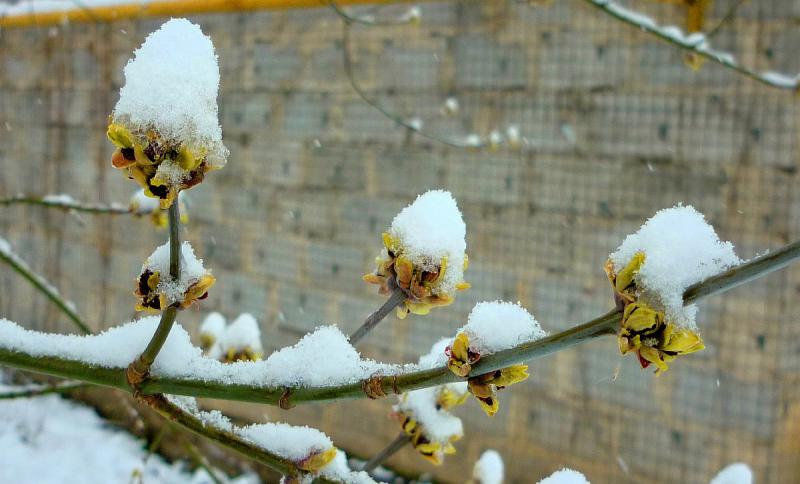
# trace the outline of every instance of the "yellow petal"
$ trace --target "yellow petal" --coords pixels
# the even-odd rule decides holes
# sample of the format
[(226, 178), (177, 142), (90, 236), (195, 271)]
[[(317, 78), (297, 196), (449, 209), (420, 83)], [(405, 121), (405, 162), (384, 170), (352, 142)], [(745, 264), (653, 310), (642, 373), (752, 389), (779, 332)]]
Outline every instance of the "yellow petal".
[(121, 125), (116, 123), (111, 123), (108, 127), (107, 132), (107, 136), (110, 141), (119, 148), (130, 148), (134, 145), (132, 137), (129, 131)]
[(687, 354), (704, 349), (704, 345), (701, 338), (697, 334), (690, 330), (686, 329), (675, 330), (673, 325), (669, 325), (665, 331), (665, 343), (658, 349), (674, 352), (680, 354)]
[(488, 416), (492, 417), (496, 414), (499, 409), (499, 401), (496, 394), (484, 398), (476, 396), (480, 405), (483, 410)]
[(621, 293), (633, 286), (635, 277), (638, 273), (645, 260), (645, 254), (642, 252), (637, 252), (632, 258), (630, 262), (620, 271), (616, 274), (615, 283), (614, 281), (616, 291)]
[(461, 331), (455, 338), (450, 347), (450, 351), (447, 366), (455, 374), (462, 377), (468, 375), (471, 370), (471, 364), (469, 356), (469, 338), (467, 334)]
[(504, 368), (500, 370), (500, 375), (491, 382), (498, 387), (506, 387), (525, 380), (529, 377), (528, 371), (528, 366), (524, 364), (520, 364)]
[(310, 472), (314, 472), (318, 471), (323, 467), (330, 463), (335, 457), (337, 453), (337, 450), (334, 446), (324, 451), (313, 454), (297, 464), (300, 469)]
[(662, 323), (663, 317), (660, 312), (654, 310), (648, 306), (642, 303), (633, 303), (627, 305), (623, 313), (623, 319), (622, 326), (634, 332), (643, 333), (654, 332)]

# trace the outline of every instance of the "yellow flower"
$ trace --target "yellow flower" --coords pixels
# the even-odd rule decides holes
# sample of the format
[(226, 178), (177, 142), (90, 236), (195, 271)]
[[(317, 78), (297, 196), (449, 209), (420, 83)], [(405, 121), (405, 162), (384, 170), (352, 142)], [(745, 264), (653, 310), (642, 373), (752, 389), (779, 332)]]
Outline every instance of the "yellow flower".
[(441, 442), (432, 440), (426, 435), (424, 427), (418, 424), (416, 420), (402, 412), (396, 412), (395, 415), (401, 423), (402, 430), (410, 437), (410, 441), (413, 447), (427, 460), (436, 465), (441, 465), (444, 455), (451, 455), (456, 453), (456, 448), (451, 444), (462, 437), (458, 434), (450, 436), (447, 442)]
[(669, 363), (677, 356), (690, 353), (704, 349), (704, 345), (700, 336), (692, 330), (685, 328), (680, 328), (666, 320), (663, 312), (657, 311), (641, 302), (635, 302), (626, 306), (623, 314), (622, 325), (618, 338), (619, 348), (623, 355), (629, 352), (635, 352), (643, 369), (653, 364), (657, 367), (656, 374), (666, 371)]
[(480, 358), (480, 353), (469, 348), (469, 338), (466, 333), (462, 332), (456, 336), (451, 345), (446, 351), (448, 358), (447, 367), (455, 374), (462, 377), (467, 376), (470, 372), (473, 364), (477, 362)]
[[(378, 293), (386, 295), (390, 294), (395, 287), (399, 287), (406, 296), (405, 302), (396, 309), (397, 318), (403, 319), (410, 313), (421, 315), (428, 314), (433, 307), (450, 305), (454, 300), (454, 295), (441, 290), (440, 286), (447, 269), (447, 257), (443, 257), (437, 264), (424, 267), (414, 263), (404, 254), (404, 250), (399, 241), (387, 233), (383, 233), (383, 241), (386, 251), (385, 257), (377, 257), (376, 262), (377, 267), (374, 273), (367, 274), (362, 278), (367, 282), (381, 286)], [(469, 283), (462, 281), (455, 286), (457, 291), (465, 290), (470, 287)], [(464, 260), (464, 271), (468, 265), (468, 260), (465, 253)]]
[(249, 346), (242, 348), (229, 348), (223, 356), (222, 361), (225, 363), (230, 363), (238, 361), (257, 361), (261, 359), (263, 355), (263, 353)]
[(216, 167), (206, 162), (206, 149), (171, 144), (152, 129), (142, 133), (133, 133), (123, 124), (111, 121), (107, 131), (108, 138), (117, 148), (111, 159), (113, 167), (123, 170), (143, 188), (147, 196), (160, 199), (161, 208), (167, 209), (173, 202), (181, 190), (188, 189), (202, 182), (205, 174)]
[(645, 253), (639, 252), (634, 255), (629, 263), (621, 270), (617, 274), (614, 270), (613, 262), (609, 259), (606, 263), (604, 269), (612, 285), (617, 303), (623, 306), (635, 301), (638, 297), (636, 284), (634, 280), (645, 261)]
[(458, 392), (448, 387), (448, 385), (442, 385), (439, 389), (437, 397), (437, 404), (439, 408), (447, 410), (465, 403), (468, 397), (468, 392)]
[[(491, 417), (499, 410), (499, 402), (497, 398), (497, 390), (501, 389), (524, 380), (528, 378), (527, 365), (514, 365), (491, 372), (475, 376), (469, 377), (468, 382), (468, 391), (476, 397), (485, 413)], [(462, 377), (468, 376), (474, 364), (480, 359), (480, 352), (469, 347), (469, 336), (464, 332), (460, 332), (446, 351), (448, 356), (448, 368), (455, 374)]]
[(488, 416), (494, 416), (499, 409), (499, 401), (497, 397), (497, 391), (514, 384), (523, 381), (529, 377), (527, 365), (522, 364), (520, 365), (515, 365), (484, 374), (469, 378), (468, 383), (469, 392), (473, 394), (478, 400), (481, 407)]
[(656, 374), (666, 371), (669, 363), (677, 356), (690, 353), (704, 349), (704, 344), (700, 336), (691, 329), (679, 327), (667, 319), (664, 313), (639, 300), (640, 292), (634, 279), (645, 262), (645, 254), (638, 251), (623, 269), (615, 273), (612, 261), (607, 261), (605, 269), (614, 290), (615, 300), (623, 309), (622, 323), (618, 336), (618, 343), (621, 353), (635, 352), (642, 367), (647, 368), (651, 363), (657, 367)]
[[(159, 271), (153, 271), (146, 269), (139, 275), (137, 288), (134, 293), (139, 299), (136, 306), (137, 311), (145, 311), (153, 313), (164, 310), (170, 304), (164, 291), (159, 290), (161, 279), (161, 275)], [(210, 273), (206, 273), (187, 288), (179, 302), (178, 309), (185, 309), (195, 302), (204, 299), (208, 296), (208, 291), (214, 284), (216, 280)]]
[(297, 467), (302, 470), (309, 472), (317, 472), (331, 462), (335, 457), (337, 453), (337, 449), (334, 446), (326, 450), (313, 453), (299, 462), (297, 463)]

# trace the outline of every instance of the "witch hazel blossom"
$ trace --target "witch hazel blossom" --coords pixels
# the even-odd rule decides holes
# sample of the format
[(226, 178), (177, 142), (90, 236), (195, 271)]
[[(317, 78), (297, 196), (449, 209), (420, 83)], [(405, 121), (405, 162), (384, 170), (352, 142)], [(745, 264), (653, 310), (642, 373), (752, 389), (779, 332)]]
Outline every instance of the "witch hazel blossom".
[(702, 350), (704, 345), (696, 326), (697, 305), (683, 306), (683, 294), (691, 286), (741, 263), (730, 242), (721, 242), (715, 231), (693, 207), (680, 205), (658, 212), (634, 234), (628, 236), (617, 250), (610, 255), (605, 267), (618, 306), (624, 310), (618, 340), (621, 354), (632, 352), (636, 354), (643, 369), (654, 363), (657, 373), (666, 371), (669, 363), (677, 356)]
[(431, 190), (421, 195), (395, 217), (388, 231), (383, 234), (384, 249), (376, 261), (377, 267), (375, 272), (364, 276), (364, 281), (379, 285), (381, 294), (387, 294), (399, 289), (406, 295), (403, 304), (397, 308), (397, 316), (402, 319), (409, 313), (425, 315), (434, 307), (452, 304), (456, 292), (467, 289), (470, 285), (463, 279), (468, 263), (466, 248), (466, 227), (455, 200), (449, 192), (442, 190)]
[(150, 34), (124, 69), (125, 79), (107, 131), (108, 138), (117, 148), (112, 157), (112, 165), (124, 171), (142, 187), (147, 196), (159, 199), (162, 209), (171, 206), (180, 191), (191, 188), (201, 182), (208, 171), (224, 166), (229, 150), (222, 144), (222, 133), (218, 118), (217, 96), (220, 78), (217, 59), (211, 39), (202, 33), (199, 27), (184, 19), (172, 19)]
[(184, 242), (181, 246), (180, 276), (176, 281), (170, 274), (170, 246), (168, 242), (155, 250), (148, 258), (144, 264), (137, 280), (137, 287), (135, 294), (139, 300), (136, 307), (137, 311), (157, 312), (165, 309), (172, 304), (177, 304), (179, 308), (183, 309), (189, 306), (195, 301), (205, 299), (211, 286), (215, 283), (215, 278), (203, 266), (202, 260), (197, 258), (189, 242)]

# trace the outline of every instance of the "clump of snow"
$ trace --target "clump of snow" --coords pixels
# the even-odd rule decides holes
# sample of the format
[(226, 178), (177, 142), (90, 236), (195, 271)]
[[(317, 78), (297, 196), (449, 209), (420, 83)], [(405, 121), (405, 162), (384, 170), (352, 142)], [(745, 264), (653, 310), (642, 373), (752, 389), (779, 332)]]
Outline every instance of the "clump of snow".
[(466, 227), (455, 200), (450, 192), (442, 190), (431, 190), (421, 195), (411, 204), (403, 209), (394, 219), (389, 230), (389, 235), (400, 243), (403, 253), (414, 264), (426, 270), (435, 269), (446, 256), (447, 266), (444, 275), (435, 289), (435, 293), (452, 293), (458, 284), (463, 282), (464, 264), (466, 245)]
[(284, 423), (271, 423), (255, 424), (235, 429), (235, 433), (252, 443), (275, 454), (296, 462), (305, 459), (311, 455), (323, 452), (333, 446), (331, 439), (321, 431), (307, 426), (294, 426)]
[(565, 468), (555, 472), (548, 477), (542, 480), (537, 484), (591, 484), (584, 475), (577, 471)]
[(142, 268), (142, 273), (148, 270), (154, 273), (159, 271), (159, 284), (156, 292), (165, 294), (169, 304), (182, 300), (189, 287), (199, 281), (208, 272), (203, 266), (202, 260), (196, 257), (189, 241), (184, 241), (181, 246), (181, 264), (180, 279), (176, 281), (171, 278), (169, 270), (170, 254), (169, 242), (157, 248), (146, 260)]
[(645, 261), (634, 279), (645, 301), (664, 308), (667, 318), (679, 326), (695, 329), (696, 305), (683, 306), (683, 293), (691, 285), (718, 274), (741, 262), (731, 243), (720, 241), (712, 226), (707, 223), (703, 215), (690, 206), (679, 205), (658, 212), (651, 218), (634, 234), (629, 235), (618, 249), (609, 256), (617, 273), (626, 266), (636, 253), (644, 252)]
[(475, 464), (473, 470), (473, 478), (480, 484), (502, 484), (504, 477), (504, 466), (502, 458), (497, 451), (490, 449), (483, 452), (481, 456)]
[(42, 201), (49, 203), (61, 205), (71, 205), (76, 203), (76, 201), (71, 195), (67, 194), (49, 194), (42, 197)]
[(203, 33), (199, 27), (185, 19), (171, 19), (148, 36), (124, 69), (125, 81), (113, 114), (115, 121), (123, 123), (135, 134), (141, 135), (152, 129), (159, 133), (169, 145), (182, 145), (207, 150), (208, 160), (211, 165), (224, 165), (227, 151), (222, 142), (222, 133), (218, 118), (217, 97), (220, 79), (218, 63), (211, 39)]
[(227, 323), (226, 320), (222, 314), (218, 312), (212, 312), (205, 317), (199, 331), (201, 335), (207, 335), (217, 342), (221, 339), (225, 332)]
[(346, 484), (373, 484), (376, 482), (367, 472), (361, 471), (352, 471), (348, 465), (347, 457), (343, 451), (339, 450), (333, 460), (327, 465), (320, 470), (320, 475), (327, 478), (340, 481)]
[[(92, 482), (135, 482), (134, 474), (140, 475), (144, 482), (155, 482), (167, 484), (200, 484), (209, 482), (206, 472), (200, 468), (192, 474), (182, 463), (168, 464), (159, 455), (149, 455), (144, 444), (125, 431), (116, 429), (100, 418), (93, 409), (67, 401), (55, 394), (31, 398), (20, 398), (0, 401), (0, 446), (4, 450), (0, 455), (0, 482), (26, 482), (44, 484), (74, 484)], [(255, 475), (248, 475), (227, 481), (242, 484), (259, 482)], [(4, 386), (2, 390), (14, 390)]]
[[(266, 388), (311, 386), (320, 387), (354, 383), (376, 374), (393, 375), (418, 369), (417, 365), (392, 365), (363, 359), (336, 326), (324, 326), (307, 335), (294, 346), (281, 349), (263, 361), (242, 361), (226, 364), (212, 358), (203, 356), (201, 349), (192, 345), (189, 335), (183, 327), (175, 323), (150, 372), (155, 376), (190, 379), (229, 384), (249, 385)], [(159, 323), (159, 316), (142, 318), (127, 324), (109, 329), (98, 335), (85, 336), (50, 334), (27, 330), (8, 320), (0, 319), (0, 348), (27, 353), (33, 356), (51, 356), (69, 360), (76, 360), (100, 367), (121, 369), (127, 367), (145, 348)]]
[(471, 348), (483, 355), (491, 354), (504, 349), (510, 348), (518, 344), (538, 340), (548, 335), (529, 312), (519, 304), (500, 301), (492, 302), (483, 302), (476, 304), (469, 315), (467, 324), (460, 329), (468, 335)]
[(753, 480), (753, 472), (747, 464), (741, 463), (734, 463), (724, 468), (711, 480), (709, 484), (752, 484)]
[(438, 408), (438, 389), (434, 386), (402, 394), (399, 398), (399, 402), (393, 409), (413, 418), (424, 428), (424, 434), (432, 441), (446, 445), (453, 440), (463, 435), (463, 427), (461, 419), (442, 409)]
[(231, 349), (237, 351), (247, 348), (260, 353), (264, 350), (261, 341), (261, 332), (257, 321), (254, 316), (248, 313), (243, 313), (224, 329), (224, 333), (220, 339), (220, 344), (224, 353)]

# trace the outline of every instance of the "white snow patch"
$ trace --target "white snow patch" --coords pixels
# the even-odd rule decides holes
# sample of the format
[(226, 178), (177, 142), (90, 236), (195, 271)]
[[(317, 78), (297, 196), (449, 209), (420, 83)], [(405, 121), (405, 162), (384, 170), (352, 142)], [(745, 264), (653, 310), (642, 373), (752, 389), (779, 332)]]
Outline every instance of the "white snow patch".
[[(153, 364), (152, 375), (159, 376), (255, 386), (263, 388), (313, 386), (332, 386), (357, 382), (375, 374), (392, 375), (417, 370), (417, 365), (393, 365), (362, 359), (336, 326), (324, 326), (307, 335), (294, 346), (281, 349), (266, 359), (257, 362), (243, 361), (226, 364), (212, 358), (203, 356), (200, 348), (193, 346), (185, 329), (176, 323)], [(27, 330), (8, 320), (0, 319), (0, 348), (27, 353), (33, 356), (51, 356), (69, 360), (76, 360), (100, 367), (122, 369), (135, 359), (147, 345), (159, 322), (159, 316), (151, 316), (106, 330), (102, 334), (86, 336), (50, 334)]]
[(49, 194), (42, 197), (42, 201), (49, 203), (60, 205), (72, 205), (77, 203), (75, 199), (71, 195), (67, 194)]
[(226, 320), (222, 314), (218, 312), (212, 312), (205, 317), (201, 325), (200, 330), (200, 335), (207, 335), (217, 341), (221, 339), (225, 332), (227, 323)]
[(254, 316), (248, 313), (242, 313), (224, 330), (224, 334), (219, 341), (224, 353), (231, 349), (238, 351), (249, 348), (258, 353), (263, 352), (263, 347), (261, 341), (261, 332), (257, 321)]
[(729, 465), (721, 470), (710, 482), (709, 484), (752, 484), (753, 480), (753, 472), (747, 464), (741, 463), (735, 463)]
[(504, 477), (504, 463), (499, 453), (495, 450), (489, 449), (484, 451), (474, 466), (473, 471), (473, 478), (480, 484), (502, 484)]
[(431, 440), (445, 445), (449, 443), (452, 437), (463, 435), (463, 427), (461, 419), (442, 409), (437, 409), (438, 387), (430, 387), (402, 394), (399, 398), (399, 403), (393, 408), (398, 411), (413, 418), (424, 427), (424, 434)]
[(548, 477), (542, 480), (537, 484), (590, 484), (584, 475), (577, 471), (565, 468), (555, 472)]
[(433, 269), (446, 257), (448, 261), (444, 275), (434, 290), (435, 294), (453, 292), (457, 284), (463, 282), (464, 262), (466, 247), (466, 227), (455, 200), (450, 192), (443, 190), (431, 190), (421, 195), (411, 204), (403, 209), (394, 219), (388, 233), (399, 242), (403, 249), (403, 253), (414, 264), (426, 269)]
[(189, 241), (184, 241), (181, 246), (181, 255), (180, 278), (177, 282), (171, 278), (169, 270), (170, 260), (170, 247), (168, 242), (157, 248), (148, 258), (142, 268), (142, 273), (149, 269), (152, 273), (159, 272), (159, 283), (157, 291), (166, 295), (169, 304), (182, 300), (189, 287), (199, 281), (207, 272), (203, 265), (202, 260), (196, 257)]
[(372, 479), (368, 473), (361, 471), (352, 471), (348, 465), (346, 454), (343, 451), (339, 450), (333, 460), (320, 471), (320, 475), (330, 479), (342, 481), (346, 484), (374, 484), (376, 481)]
[[(0, 401), (0, 446), (4, 450), (0, 455), (0, 482), (27, 482), (45, 484), (82, 484), (94, 482), (133, 482), (134, 473), (140, 473), (144, 482), (155, 482), (167, 484), (199, 484), (209, 482), (209, 478), (202, 468), (191, 474), (181, 463), (168, 464), (158, 455), (149, 455), (143, 443), (124, 431), (116, 429), (103, 420), (90, 408), (67, 401), (55, 394), (31, 398), (21, 398)], [(258, 482), (257, 476), (249, 475), (227, 481), (241, 484)], [(15, 388), (2, 386), (4, 392)]]
[(217, 59), (211, 39), (203, 33), (199, 27), (185, 19), (170, 19), (149, 36), (124, 68), (125, 84), (120, 91), (120, 98), (114, 110), (115, 121), (121, 122), (136, 132), (144, 133), (149, 129), (154, 129), (170, 143), (183, 144), (196, 149), (207, 148), (209, 164), (223, 166), (228, 153), (222, 142), (222, 133), (218, 118), (217, 97), (220, 77)]
[(469, 337), (470, 347), (476, 349), (480, 354), (485, 355), (509, 348), (519, 344), (540, 339), (548, 335), (531, 314), (522, 305), (501, 301), (483, 302), (476, 304), (469, 315), (467, 324), (461, 328), (458, 332), (464, 331)]
[(695, 321), (697, 309), (695, 305), (683, 306), (683, 293), (691, 285), (718, 274), (743, 261), (735, 254), (732, 243), (720, 241), (712, 226), (707, 223), (703, 215), (690, 206), (680, 205), (657, 212), (634, 234), (628, 236), (617, 250), (610, 255), (615, 271), (621, 271), (637, 252), (645, 252), (645, 261), (635, 278), (638, 287), (642, 289), (642, 296), (650, 303), (664, 307), (667, 318), (680, 326), (696, 329)]

